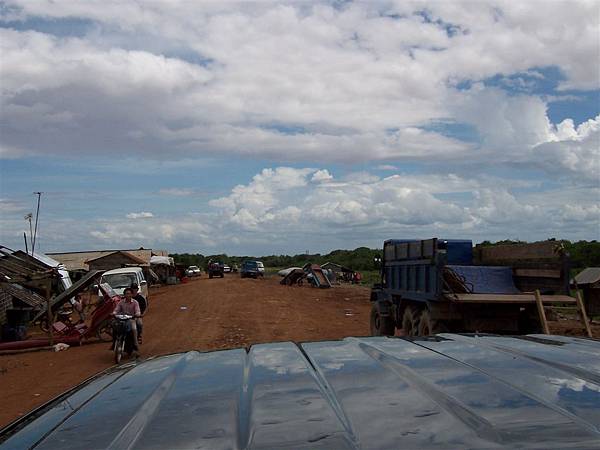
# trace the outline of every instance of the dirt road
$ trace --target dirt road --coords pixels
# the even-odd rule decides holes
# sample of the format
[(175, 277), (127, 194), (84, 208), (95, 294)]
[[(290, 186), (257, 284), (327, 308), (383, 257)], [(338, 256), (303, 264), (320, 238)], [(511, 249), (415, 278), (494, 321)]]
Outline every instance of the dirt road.
[[(347, 286), (321, 290), (308, 287), (288, 287), (279, 285), (276, 278), (262, 280), (242, 279), (233, 274), (221, 279), (196, 279), (187, 284), (165, 287), (151, 291), (149, 312), (144, 319), (144, 343), (142, 347), (142, 358), (194, 349), (199, 350), (210, 350), (245, 346), (256, 343), (293, 340), (297, 341), (339, 339), (348, 336), (368, 335), (369, 329), (369, 289), (356, 286)], [(96, 343), (56, 353), (46, 351), (0, 356), (0, 428), (91, 376), (113, 365), (112, 356), (107, 343)]]

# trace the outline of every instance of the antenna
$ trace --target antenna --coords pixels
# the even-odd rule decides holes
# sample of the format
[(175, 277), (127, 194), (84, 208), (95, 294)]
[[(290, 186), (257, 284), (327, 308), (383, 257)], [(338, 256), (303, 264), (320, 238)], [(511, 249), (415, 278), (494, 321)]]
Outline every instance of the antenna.
[(37, 204), (37, 208), (35, 220), (35, 225), (33, 238), (32, 243), (32, 257), (34, 253), (37, 236), (38, 223), (40, 206), (41, 196), (42, 192), (34, 192), (34, 194), (38, 196)]

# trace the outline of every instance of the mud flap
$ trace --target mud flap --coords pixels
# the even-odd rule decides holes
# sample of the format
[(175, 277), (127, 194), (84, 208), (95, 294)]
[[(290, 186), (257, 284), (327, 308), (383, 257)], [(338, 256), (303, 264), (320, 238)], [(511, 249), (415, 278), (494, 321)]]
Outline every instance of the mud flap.
[(388, 301), (384, 300), (379, 300), (374, 302), (375, 307), (376, 307), (378, 312), (381, 317), (391, 317), (392, 315), (392, 303)]
[(371, 301), (377, 309), (378, 312), (381, 317), (392, 317), (392, 303), (390, 300), (386, 299), (384, 293), (380, 290), (373, 289), (371, 293)]

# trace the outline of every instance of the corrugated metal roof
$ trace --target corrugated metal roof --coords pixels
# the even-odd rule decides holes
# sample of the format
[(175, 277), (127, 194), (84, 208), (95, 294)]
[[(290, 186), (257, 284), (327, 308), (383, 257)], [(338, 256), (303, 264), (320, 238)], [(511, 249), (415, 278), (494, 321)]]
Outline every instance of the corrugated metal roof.
[[(48, 266), (50, 268), (57, 268), (60, 266), (60, 262), (44, 254), (38, 253), (33, 253), (33, 258)], [(21, 250), (19, 250), (14, 253), (17, 256), (21, 255), (31, 256), (31, 254), (26, 253)]]
[(0, 289), (5, 291), (14, 297), (20, 300), (30, 306), (37, 309), (44, 308), (46, 304), (46, 300), (41, 296), (23, 287), (18, 284), (2, 283), (0, 285)]
[(321, 268), (326, 269), (337, 269), (338, 271), (347, 272), (354, 272), (350, 269), (337, 263), (329, 262), (324, 263), (326, 264), (321, 265)]
[(162, 357), (126, 367), (95, 379), (44, 408), (15, 427), (3, 430), (4, 438), (20, 427), (0, 448), (73, 449), (119, 448), (168, 449), (396, 449), (529, 448), (545, 449), (600, 448), (600, 342), (586, 339), (539, 335), (509, 337), (444, 334), (433, 338), (347, 338), (342, 341), (295, 344), (290, 342), (255, 345), (248, 351), (241, 349), (205, 353), (191, 352)]
[(24, 283), (36, 279), (49, 279), (56, 275), (55, 270), (38, 260), (22, 252), (18, 251), (13, 253), (10, 249), (0, 248), (0, 281), (5, 281)]
[(596, 283), (600, 281), (600, 267), (588, 267), (574, 277), (574, 281), (575, 280), (579, 286)]
[(142, 260), (148, 265), (152, 254), (162, 254), (167, 252), (161, 250), (143, 249), (127, 249), (125, 250), (108, 250), (92, 251), (76, 252), (54, 253), (48, 253), (48, 255), (64, 264), (67, 270), (88, 270), (89, 268), (86, 261), (96, 259), (113, 253), (117, 251), (121, 251), (126, 252)]
[[(149, 264), (149, 260), (147, 261), (139, 257), (138, 257), (127, 251), (123, 251), (119, 250), (120, 251), (115, 251), (107, 254), (90, 259), (89, 259), (84, 262), (89, 265), (90, 262), (99, 260), (99, 259), (103, 258), (117, 254), (123, 255), (124, 257), (129, 258), (132, 262), (136, 263), (145, 264)], [(153, 257), (150, 257), (150, 261), (151, 259)]]

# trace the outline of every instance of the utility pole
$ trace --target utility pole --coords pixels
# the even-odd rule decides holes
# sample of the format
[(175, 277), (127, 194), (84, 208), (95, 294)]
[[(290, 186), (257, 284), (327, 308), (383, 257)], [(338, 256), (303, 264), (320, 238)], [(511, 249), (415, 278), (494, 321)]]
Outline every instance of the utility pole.
[(23, 232), (24, 241), (25, 245), (25, 251), (27, 255), (28, 253), (28, 245), (27, 241), (26, 232)]
[(42, 192), (34, 192), (34, 194), (38, 196), (37, 203), (37, 208), (35, 222), (35, 226), (32, 244), (32, 256), (33, 256), (35, 248), (36, 240), (37, 236), (37, 232), (39, 215), (41, 196)]
[[(28, 213), (28, 214), (24, 216), (24, 219), (29, 222), (30, 234), (30, 238), (29, 242), (31, 243), (33, 242), (33, 238), (32, 219), (32, 213)], [(26, 252), (28, 254), (27, 240), (25, 238), (25, 242)], [(25, 231), (24, 234), (25, 236)]]

